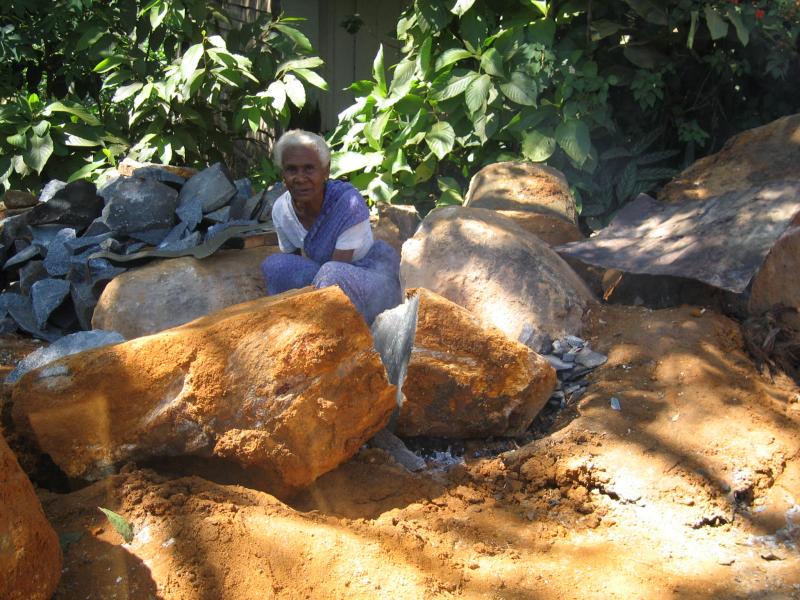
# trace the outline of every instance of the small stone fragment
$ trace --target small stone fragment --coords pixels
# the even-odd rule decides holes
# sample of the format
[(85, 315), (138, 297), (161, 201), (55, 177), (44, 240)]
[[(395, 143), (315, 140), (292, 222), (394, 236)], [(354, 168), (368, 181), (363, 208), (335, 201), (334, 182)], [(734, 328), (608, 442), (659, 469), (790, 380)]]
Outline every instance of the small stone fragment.
[(566, 362), (557, 356), (553, 354), (549, 354), (547, 355), (543, 355), (557, 371), (563, 371), (572, 369), (574, 365), (571, 363)]
[(181, 205), (198, 202), (202, 208), (203, 213), (211, 212), (223, 206), (236, 194), (237, 190), (225, 168), (222, 163), (218, 162), (205, 169), (187, 181), (180, 191), (179, 199)]
[(59, 358), (87, 350), (126, 341), (122, 335), (113, 331), (93, 330), (91, 331), (83, 331), (67, 335), (50, 345), (39, 349), (26, 356), (6, 378), (5, 383), (14, 383), (24, 374), (29, 371), (43, 366)]
[(21, 264), (35, 257), (40, 256), (40, 248), (35, 245), (30, 245), (7, 260), (3, 266), (3, 269), (7, 269)]
[(617, 411), (621, 411), (621, 405), (619, 399), (616, 397), (611, 397), (610, 401), (610, 405), (613, 410)]
[(31, 289), (31, 298), (33, 310), (37, 325), (40, 329), (44, 327), (50, 315), (64, 300), (69, 293), (70, 289), (70, 282), (60, 279), (47, 278), (34, 283)]
[(584, 347), (575, 354), (576, 358), (575, 360), (578, 364), (591, 369), (598, 367), (606, 363), (608, 359), (604, 354), (592, 351), (589, 347)]
[(196, 201), (188, 201), (190, 202), (183, 203), (177, 208), (176, 213), (182, 224), (185, 224), (187, 230), (192, 230), (196, 228), (203, 219), (202, 205)]
[(8, 190), (3, 197), (3, 204), (9, 209), (18, 209), (31, 207), (36, 205), (38, 201), (36, 197), (28, 192), (20, 190)]
[(20, 290), (23, 295), (29, 295), (31, 287), (34, 283), (47, 277), (47, 273), (43, 266), (43, 262), (39, 260), (31, 260), (19, 270), (19, 280)]
[(230, 206), (224, 206), (221, 208), (216, 210), (205, 215), (205, 218), (216, 223), (225, 223), (229, 221), (230, 211)]

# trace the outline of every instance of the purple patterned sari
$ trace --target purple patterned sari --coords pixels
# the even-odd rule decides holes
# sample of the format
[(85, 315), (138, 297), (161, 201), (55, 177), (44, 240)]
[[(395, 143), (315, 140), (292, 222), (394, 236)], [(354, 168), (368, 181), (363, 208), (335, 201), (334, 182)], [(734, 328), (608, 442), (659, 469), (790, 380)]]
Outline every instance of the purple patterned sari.
[(264, 260), (261, 267), (266, 283), (268, 296), (313, 284), (317, 288), (338, 285), (350, 299), (369, 324), (383, 311), (398, 305), (402, 299), (399, 278), (399, 256), (393, 248), (381, 240), (376, 240), (367, 254), (359, 260), (350, 263), (331, 261), (336, 242), (341, 233), (353, 226), (369, 218), (369, 212), (362, 196), (353, 186), (345, 182), (333, 180), (327, 182), (321, 212), (308, 232), (304, 242), (304, 257), (293, 254), (273, 254)]

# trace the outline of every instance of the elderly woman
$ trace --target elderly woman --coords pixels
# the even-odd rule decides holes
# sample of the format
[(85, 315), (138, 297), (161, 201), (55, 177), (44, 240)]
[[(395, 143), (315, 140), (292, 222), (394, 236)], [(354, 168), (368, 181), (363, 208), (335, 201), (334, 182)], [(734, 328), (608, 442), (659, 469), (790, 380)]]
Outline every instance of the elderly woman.
[(319, 288), (338, 284), (370, 325), (379, 313), (400, 303), (399, 257), (395, 250), (383, 241), (374, 241), (369, 221), (369, 211), (361, 194), (349, 183), (328, 179), (330, 170), (330, 149), (320, 136), (301, 130), (293, 130), (284, 134), (274, 146), (274, 158), (288, 191), (275, 201), (272, 214), (281, 253), (269, 256), (261, 265), (269, 295), (309, 285)]

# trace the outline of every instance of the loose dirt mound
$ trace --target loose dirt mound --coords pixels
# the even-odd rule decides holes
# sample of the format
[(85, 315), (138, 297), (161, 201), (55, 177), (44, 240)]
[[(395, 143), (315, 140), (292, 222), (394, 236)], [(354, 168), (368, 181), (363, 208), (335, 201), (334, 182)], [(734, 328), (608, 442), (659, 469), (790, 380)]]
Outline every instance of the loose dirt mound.
[[(399, 469), (382, 450), (365, 450), (287, 504), (262, 491), (130, 467), (127, 472), (68, 495), (41, 492), (45, 510), (60, 533), (82, 534), (67, 548), (59, 598), (389, 598), (800, 598), (800, 435), (800, 395), (797, 388), (764, 381), (744, 352), (738, 325), (724, 317), (690, 308), (659, 311), (622, 307), (594, 310), (587, 328), (592, 347), (609, 355), (609, 363), (593, 372), (587, 395), (557, 415), (553, 434), (498, 456), (466, 457), (466, 463), (413, 475)], [(116, 509), (134, 525), (135, 541), (124, 545), (95, 507)], [(615, 397), (621, 410), (611, 408)]]

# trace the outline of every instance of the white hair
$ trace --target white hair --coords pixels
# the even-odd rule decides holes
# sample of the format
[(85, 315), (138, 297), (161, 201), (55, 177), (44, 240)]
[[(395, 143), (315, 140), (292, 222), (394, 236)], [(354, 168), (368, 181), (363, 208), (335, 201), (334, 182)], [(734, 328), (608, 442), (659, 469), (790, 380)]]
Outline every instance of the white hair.
[(273, 149), (273, 155), (274, 161), (282, 170), (283, 166), (283, 156), (286, 150), (292, 148), (300, 147), (312, 149), (318, 156), (322, 167), (326, 168), (330, 166), (331, 158), (331, 154), (330, 149), (324, 139), (318, 135), (310, 132), (298, 129), (288, 131), (282, 135), (276, 143)]

